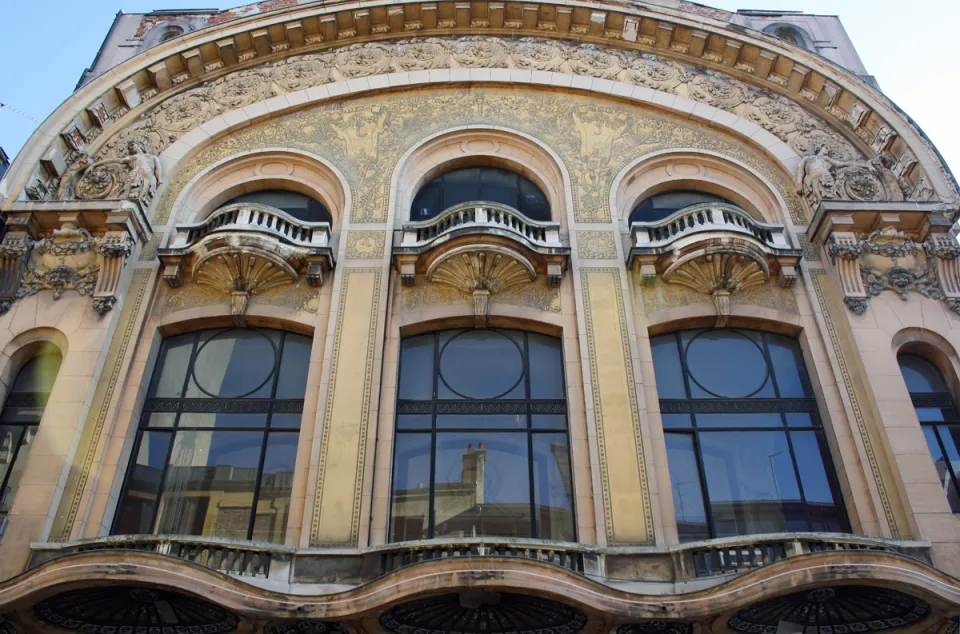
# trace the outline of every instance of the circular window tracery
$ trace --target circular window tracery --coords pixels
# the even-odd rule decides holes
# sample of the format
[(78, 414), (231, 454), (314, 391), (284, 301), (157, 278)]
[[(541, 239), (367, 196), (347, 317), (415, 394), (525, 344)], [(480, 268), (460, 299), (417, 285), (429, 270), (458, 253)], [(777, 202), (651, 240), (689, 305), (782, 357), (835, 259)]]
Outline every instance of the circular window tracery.
[(459, 397), (474, 399), (490, 399), (503, 397), (511, 392), (524, 377), (523, 352), (519, 344), (507, 334), (494, 330), (466, 330), (456, 334), (442, 345), (440, 352), (439, 374), (443, 384)]
[(175, 634), (188, 634), (199, 631), (214, 633), (231, 632), (237, 627), (237, 618), (217, 605), (193, 597), (156, 589), (117, 586), (88, 589), (60, 594), (38, 603), (35, 609), (38, 616), (45, 621), (66, 629), (97, 634), (114, 634), (118, 632), (145, 633), (156, 631), (171, 632)]
[(387, 629), (398, 634), (528, 634), (533, 631), (539, 634), (573, 634), (581, 630), (586, 623), (586, 616), (574, 608), (549, 600), (523, 595), (480, 591), (446, 595), (413, 601), (394, 607), (381, 617), (381, 624)]
[(739, 612), (728, 624), (734, 630), (748, 634), (776, 634), (780, 622), (786, 622), (804, 626), (804, 634), (851, 634), (863, 632), (874, 632), (904, 627), (924, 619), (931, 612), (928, 604), (912, 596), (891, 589), (863, 586), (837, 586), (819, 588), (791, 594), (755, 604)]

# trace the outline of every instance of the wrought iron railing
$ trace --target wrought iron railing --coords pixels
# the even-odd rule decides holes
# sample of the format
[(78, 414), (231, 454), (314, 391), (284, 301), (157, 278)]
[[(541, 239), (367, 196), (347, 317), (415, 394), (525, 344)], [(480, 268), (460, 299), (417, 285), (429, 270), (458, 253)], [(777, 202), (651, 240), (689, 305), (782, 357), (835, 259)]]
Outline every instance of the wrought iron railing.
[(492, 230), (521, 238), (537, 247), (560, 247), (560, 225), (556, 222), (540, 222), (529, 219), (515, 209), (498, 203), (477, 201), (463, 203), (450, 208), (429, 220), (404, 224), (401, 247), (416, 247), (425, 245), (442, 237), (456, 233), (479, 232), (486, 230)]
[(733, 204), (711, 202), (693, 205), (682, 209), (662, 220), (650, 222), (635, 222), (631, 224), (632, 246), (636, 248), (662, 248), (682, 239), (698, 233), (717, 232), (728, 232), (750, 236), (767, 246), (775, 249), (790, 248), (785, 235), (783, 226), (758, 222), (747, 212)]
[(251, 203), (236, 203), (219, 208), (203, 221), (198, 223), (178, 225), (176, 229), (177, 233), (169, 248), (188, 248), (210, 234), (221, 232), (253, 232), (270, 236), (293, 245), (308, 248), (318, 248), (330, 246), (330, 224), (323, 222), (306, 222), (297, 219), (279, 209), (266, 205)]

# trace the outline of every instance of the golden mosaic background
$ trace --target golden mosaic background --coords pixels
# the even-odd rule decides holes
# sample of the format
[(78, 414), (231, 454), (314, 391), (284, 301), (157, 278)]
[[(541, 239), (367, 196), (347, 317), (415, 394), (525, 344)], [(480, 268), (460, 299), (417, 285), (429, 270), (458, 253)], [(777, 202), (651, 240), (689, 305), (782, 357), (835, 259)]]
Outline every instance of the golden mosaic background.
[(777, 168), (770, 159), (748, 149), (731, 136), (670, 116), (645, 110), (634, 104), (551, 90), (484, 87), (421, 90), (356, 98), (306, 108), (229, 134), (213, 142), (188, 161), (166, 187), (157, 206), (154, 221), (158, 225), (167, 223), (175, 200), (187, 183), (203, 169), (232, 155), (280, 145), (307, 151), (328, 159), (341, 170), (354, 194), (351, 223), (384, 223), (387, 219), (390, 181), (399, 160), (406, 151), (432, 134), (463, 126), (489, 124), (511, 128), (538, 138), (559, 154), (572, 178), (575, 221), (593, 223), (610, 221), (609, 197), (613, 179), (628, 163), (648, 153), (668, 149), (704, 149), (745, 162), (772, 183), (787, 202), (794, 223), (806, 224), (805, 213), (791, 180)]

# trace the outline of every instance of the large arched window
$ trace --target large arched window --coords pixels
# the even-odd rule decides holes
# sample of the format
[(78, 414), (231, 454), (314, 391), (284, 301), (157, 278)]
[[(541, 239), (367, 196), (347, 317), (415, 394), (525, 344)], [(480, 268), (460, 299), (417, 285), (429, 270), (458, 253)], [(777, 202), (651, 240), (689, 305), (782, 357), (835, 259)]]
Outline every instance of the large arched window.
[(683, 331), (655, 337), (651, 341), (666, 442), (678, 531), (681, 542), (710, 538), (763, 533), (803, 531), (847, 531), (848, 527), (812, 390), (797, 341), (780, 335), (740, 329), (707, 329)]
[(902, 354), (897, 358), (937, 470), (939, 479), (954, 513), (960, 512), (960, 493), (958, 489), (958, 475), (960, 471), (960, 419), (951, 394), (941, 373), (933, 363), (918, 355)]
[(460, 203), (475, 201), (484, 201), (504, 204), (516, 209), (530, 219), (540, 221), (551, 221), (550, 205), (543, 191), (529, 179), (506, 169), (491, 167), (468, 167), (448, 171), (432, 179), (417, 192), (411, 207), (411, 221), (427, 220)]
[(322, 203), (309, 196), (298, 192), (274, 189), (269, 189), (243, 194), (228, 201), (225, 205), (240, 203), (252, 203), (266, 205), (280, 209), (296, 219), (308, 222), (324, 222), (331, 223), (332, 219), (330, 213)]
[(643, 200), (635, 206), (630, 215), (629, 222), (653, 222), (665, 219), (677, 211), (696, 204), (715, 202), (732, 204), (729, 200), (712, 194), (693, 190), (674, 190), (653, 195)]
[(311, 345), (309, 337), (272, 330), (231, 328), (196, 332), (169, 338), (163, 342), (149, 388), (114, 530), (116, 534), (178, 534), (282, 542), (286, 526)]
[(47, 351), (29, 360), (19, 371), (9, 392), (0, 415), (0, 488), (0, 523), (6, 516), (12, 507), (14, 496), (55, 379), (62, 361), (59, 352)]
[(445, 537), (497, 536), (530, 537), (570, 541), (575, 540), (573, 500), (561, 340), (534, 333), (494, 329), (445, 331), (407, 338), (401, 341), (390, 534), (392, 541)]

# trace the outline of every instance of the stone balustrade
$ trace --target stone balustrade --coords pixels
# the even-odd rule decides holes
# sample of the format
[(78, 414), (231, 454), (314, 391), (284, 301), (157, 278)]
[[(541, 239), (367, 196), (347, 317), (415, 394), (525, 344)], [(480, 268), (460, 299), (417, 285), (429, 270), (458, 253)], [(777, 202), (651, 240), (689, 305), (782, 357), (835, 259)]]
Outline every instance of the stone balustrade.
[(306, 222), (296, 219), (279, 209), (267, 205), (251, 203), (235, 203), (218, 209), (202, 222), (177, 226), (177, 232), (170, 245), (174, 249), (189, 248), (208, 235), (219, 232), (249, 232), (263, 234), (270, 236), (290, 245), (308, 248), (327, 248), (330, 244), (330, 224), (323, 222)]
[(434, 218), (424, 221), (404, 224), (401, 247), (422, 247), (444, 238), (467, 233), (479, 233), (490, 231), (497, 233), (505, 233), (512, 237), (519, 238), (528, 246), (548, 249), (561, 247), (559, 222), (535, 222), (509, 206), (496, 203), (479, 201), (460, 204), (446, 210)]
[(631, 240), (634, 248), (643, 249), (665, 249), (682, 240), (696, 234), (712, 232), (727, 232), (751, 236), (771, 249), (789, 249), (783, 226), (759, 222), (743, 209), (731, 204), (710, 202), (693, 205), (680, 210), (662, 220), (650, 222), (636, 222), (631, 224)]
[(165, 555), (189, 561), (251, 583), (273, 587), (323, 583), (361, 585), (398, 570), (431, 561), (448, 560), (519, 559), (543, 562), (601, 582), (677, 583), (698, 580), (711, 584), (790, 558), (809, 554), (868, 550), (903, 555), (930, 564), (930, 543), (918, 541), (903, 541), (830, 533), (783, 533), (717, 539), (666, 547), (604, 547), (568, 542), (528, 539), (490, 538), (439, 539), (396, 543), (364, 548), (300, 549), (275, 544), (191, 536), (114, 536), (61, 543), (33, 543), (31, 567), (67, 555), (97, 551), (127, 550)]

